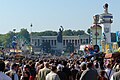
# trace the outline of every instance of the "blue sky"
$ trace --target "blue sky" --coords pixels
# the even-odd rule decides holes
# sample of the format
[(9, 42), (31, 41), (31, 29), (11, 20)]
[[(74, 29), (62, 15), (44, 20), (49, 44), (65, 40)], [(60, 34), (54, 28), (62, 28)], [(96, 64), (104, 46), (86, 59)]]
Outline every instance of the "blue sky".
[(33, 25), (32, 31), (37, 32), (39, 32), (47, 30), (58, 31), (58, 29), (61, 25), (63, 26), (65, 30), (71, 29), (72, 30), (84, 30), (86, 31), (93, 23), (93, 15), (103, 13), (104, 10), (103, 7), (104, 4), (107, 3), (109, 4), (109, 12), (113, 14), (113, 15), (112, 32), (114, 32), (120, 30), (119, 26), (120, 24), (120, 4), (119, 6), (120, 0), (0, 0), (0, 33), (6, 33), (13, 30), (14, 28), (18, 31), (20, 31), (21, 28), (24, 28), (28, 30), (29, 31), (31, 30), (30, 27), (31, 22)]

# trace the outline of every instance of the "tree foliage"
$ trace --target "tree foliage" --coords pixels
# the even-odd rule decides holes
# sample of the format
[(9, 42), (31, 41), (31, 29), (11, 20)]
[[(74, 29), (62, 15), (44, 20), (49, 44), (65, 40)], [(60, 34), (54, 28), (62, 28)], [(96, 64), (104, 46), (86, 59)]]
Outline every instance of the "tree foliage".
[(64, 36), (76, 36), (85, 34), (85, 31), (81, 30), (75, 31), (74, 29), (73, 31), (69, 29), (70, 30), (65, 30), (63, 33)]
[(0, 34), (0, 46), (3, 46), (3, 42), (5, 41), (4, 36), (3, 34)]
[(32, 35), (41, 36), (56, 36), (57, 34), (57, 32), (55, 31), (46, 31), (42, 32), (32, 32)]
[(4, 47), (9, 47), (7, 48), (11, 47), (11, 46), (13, 39), (13, 38), (16, 34), (13, 32), (11, 31), (7, 33), (7, 35), (6, 33), (4, 37), (5, 39), (5, 40), (3, 44), (4, 44)]
[[(85, 31), (81, 30), (75, 31), (77, 30), (69, 30), (71, 29), (63, 31), (62, 35), (63, 33), (63, 36), (76, 36), (85, 34)], [(58, 34), (58, 32), (54, 31), (46, 31), (42, 32), (32, 32), (32, 35), (39, 36), (57, 36)]]
[(22, 30), (18, 33), (21, 37), (22, 36), (27, 40), (25, 41), (30, 42), (30, 35), (28, 31), (26, 30), (28, 29), (23, 29), (25, 28), (21, 29)]
[(64, 32), (63, 30), (63, 35), (66, 36), (73, 36), (73, 34), (72, 30), (65, 30)]
[(9, 32), (5, 34), (1, 34), (0, 37), (0, 46), (3, 45), (5, 49), (6, 47), (9, 48), (13, 45), (12, 44), (13, 40), (16, 35), (16, 38), (20, 37), (18, 36), (23, 36), (26, 40), (26, 41), (30, 42), (30, 35), (28, 31), (26, 30), (28, 29), (23, 29), (25, 28), (21, 29), (21, 31), (17, 33), (13, 32), (14, 31), (9, 31)]

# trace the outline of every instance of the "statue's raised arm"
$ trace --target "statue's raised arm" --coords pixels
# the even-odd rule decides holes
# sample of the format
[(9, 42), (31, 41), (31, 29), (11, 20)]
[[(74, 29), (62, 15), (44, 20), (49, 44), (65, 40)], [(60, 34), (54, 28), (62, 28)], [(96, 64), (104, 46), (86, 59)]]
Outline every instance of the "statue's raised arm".
[(63, 31), (64, 30), (63, 26), (60, 26), (61, 31)]

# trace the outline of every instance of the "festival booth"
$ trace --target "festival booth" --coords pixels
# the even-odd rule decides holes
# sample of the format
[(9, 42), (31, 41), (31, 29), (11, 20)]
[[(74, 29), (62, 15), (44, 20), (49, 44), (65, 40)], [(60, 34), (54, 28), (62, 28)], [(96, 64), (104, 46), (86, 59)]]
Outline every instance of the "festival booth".
[(22, 50), (16, 49), (10, 49), (10, 56), (16, 58), (16, 59), (23, 58), (24, 58), (24, 55), (22, 54)]
[(15, 49), (10, 49), (10, 52), (21, 53), (22, 51), (23, 50)]
[(24, 55), (20, 54), (16, 54), (15, 57), (16, 59), (23, 58), (24, 58)]
[(120, 52), (113, 52), (115, 53), (111, 53), (105, 54), (105, 59), (116, 58), (120, 58)]

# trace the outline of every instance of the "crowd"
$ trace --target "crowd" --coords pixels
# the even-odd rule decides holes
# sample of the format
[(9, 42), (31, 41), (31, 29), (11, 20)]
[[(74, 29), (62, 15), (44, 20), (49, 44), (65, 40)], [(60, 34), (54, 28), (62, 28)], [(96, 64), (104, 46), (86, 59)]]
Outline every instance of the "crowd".
[(12, 59), (0, 60), (0, 80), (120, 80), (120, 73), (119, 69), (120, 69), (119, 61), (113, 60), (107, 60), (107, 62), (104, 58), (100, 60), (92, 58), (83, 58), (72, 59), (56, 57), (57, 58), (51, 58), (33, 59), (26, 59), (28, 58), (22, 59)]

